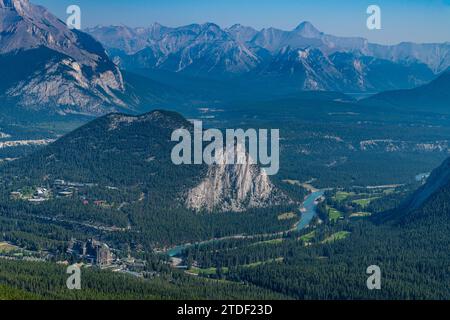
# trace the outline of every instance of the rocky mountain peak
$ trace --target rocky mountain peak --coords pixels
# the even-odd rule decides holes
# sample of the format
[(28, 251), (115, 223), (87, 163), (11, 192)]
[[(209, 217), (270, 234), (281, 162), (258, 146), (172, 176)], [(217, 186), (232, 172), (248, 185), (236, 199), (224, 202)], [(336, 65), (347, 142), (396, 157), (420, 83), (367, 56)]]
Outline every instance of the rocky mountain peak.
[(320, 36), (324, 33), (320, 32), (317, 28), (315, 28), (313, 24), (308, 21), (304, 21), (306, 22), (303, 22), (293, 30), (299, 35), (306, 38), (315, 38)]
[[(207, 41), (209, 40), (226, 39), (229, 35), (216, 24), (212, 23), (206, 23), (202, 25), (201, 24), (201, 28), (200, 35), (201, 37)], [(206, 38), (204, 38), (201, 36), (206, 36)]]
[(227, 29), (225, 30), (229, 33), (237, 40), (244, 43), (252, 40), (254, 36), (258, 33), (258, 31), (251, 27), (240, 25), (242, 24), (234, 24), (234, 25)]
[[(118, 93), (124, 93), (125, 87), (121, 73), (117, 67), (108, 57), (102, 45), (89, 35), (76, 30), (70, 30), (65, 23), (52, 14), (43, 7), (34, 5), (27, 0), (0, 0), (0, 59), (7, 56), (8, 64), (17, 63), (17, 70), (23, 70), (23, 79), (17, 79), (12, 77), (6, 85), (6, 90), (1, 93), (1, 97), (19, 106), (37, 111), (46, 110), (50, 113), (69, 114), (67, 113), (100, 114), (127, 107)], [(33, 65), (24, 65), (23, 61), (32, 57)]]
[[(230, 211), (235, 212), (242, 212), (249, 208), (267, 207), (288, 202), (288, 198), (272, 184), (267, 174), (251, 161), (249, 156), (241, 145), (237, 145), (234, 150), (227, 150), (217, 156), (217, 164), (209, 166), (207, 173), (203, 180), (194, 188), (189, 191), (186, 198), (186, 206), (191, 209), (198, 211), (215, 212), (215, 211), (224, 212)], [(225, 162), (230, 152), (233, 152), (237, 159), (245, 159), (242, 164), (230, 165)]]
[(20, 13), (24, 13), (28, 8), (29, 10), (30, 3), (29, 5), (29, 0), (0, 0), (0, 8), (8, 9), (12, 9)]

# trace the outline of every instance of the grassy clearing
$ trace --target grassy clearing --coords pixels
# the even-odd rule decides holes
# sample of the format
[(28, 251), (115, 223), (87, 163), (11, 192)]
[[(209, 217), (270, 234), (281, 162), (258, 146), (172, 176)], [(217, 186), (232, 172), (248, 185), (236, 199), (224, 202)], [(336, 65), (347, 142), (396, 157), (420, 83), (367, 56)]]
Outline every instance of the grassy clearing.
[(330, 236), (323, 241), (322, 243), (331, 243), (337, 241), (346, 239), (350, 234), (350, 232), (346, 231), (341, 231), (336, 233), (335, 233)]
[(294, 212), (288, 212), (286, 213), (280, 214), (278, 217), (278, 219), (279, 221), (290, 220), (298, 217), (296, 213)]
[(335, 222), (340, 219), (343, 215), (343, 213), (339, 211), (334, 208), (331, 207), (327, 207), (328, 215), (329, 219), (331, 222)]
[(9, 253), (11, 252), (20, 250), (20, 248), (18, 247), (5, 242), (0, 242), (0, 253)]
[(314, 238), (316, 234), (316, 233), (317, 232), (313, 231), (311, 232), (300, 237), (299, 236), (299, 240), (300, 240), (306, 243), (311, 242)]
[(259, 266), (262, 265), (270, 263), (279, 262), (283, 262), (284, 258), (283, 257), (279, 257), (279, 258), (267, 260), (268, 261), (262, 261), (249, 264), (245, 265), (241, 266), (243, 267), (248, 268), (254, 268)]
[(369, 212), (356, 212), (358, 213), (354, 213), (350, 215), (350, 218), (368, 217), (369, 217), (373, 214)]
[[(191, 269), (186, 272), (189, 274), (199, 276), (209, 276), (216, 275), (217, 273), (217, 268), (213, 267), (208, 268), (204, 268), (192, 267)], [(259, 261), (257, 262), (244, 265), (241, 265), (241, 267), (246, 268), (254, 268), (265, 264), (279, 262), (283, 262), (284, 258), (283, 257), (279, 257), (279, 258), (267, 260), (268, 261)], [(224, 266), (221, 270), (222, 274), (225, 274), (229, 272), (229, 268)]]
[(364, 208), (368, 206), (372, 201), (379, 199), (379, 197), (374, 197), (370, 198), (354, 200), (353, 203), (357, 204)]
[(343, 201), (350, 197), (355, 195), (355, 193), (353, 192), (348, 192), (338, 191), (333, 198), (334, 198), (335, 201)]
[[(206, 269), (196, 267), (192, 267), (191, 269), (187, 271), (189, 274), (203, 276), (208, 276), (217, 274), (217, 268), (213, 267), (209, 268), (204, 268)], [(223, 267), (222, 269), (222, 273), (228, 273), (229, 269), (227, 267)]]

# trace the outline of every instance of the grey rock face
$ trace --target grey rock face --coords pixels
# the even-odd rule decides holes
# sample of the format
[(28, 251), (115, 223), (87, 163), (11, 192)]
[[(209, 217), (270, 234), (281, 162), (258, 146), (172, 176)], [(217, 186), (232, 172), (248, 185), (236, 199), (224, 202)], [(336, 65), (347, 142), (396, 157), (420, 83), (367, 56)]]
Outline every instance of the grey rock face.
[(220, 156), (216, 164), (209, 167), (206, 175), (198, 186), (188, 191), (185, 204), (188, 208), (199, 211), (213, 212), (241, 212), (251, 208), (266, 207), (288, 202), (288, 198), (277, 189), (271, 182), (267, 174), (256, 165), (252, 164), (244, 150), (238, 146), (236, 149), (238, 157), (241, 155), (247, 160), (242, 164), (229, 165), (225, 161), (227, 155), (225, 152)]
[(231, 27), (225, 30), (227, 32), (232, 35), (234, 39), (243, 43), (245, 43), (251, 41), (258, 32), (258, 31), (250, 27), (243, 26), (239, 24), (236, 24)]
[[(121, 107), (125, 107), (125, 103), (116, 95), (125, 91), (122, 76), (118, 68), (110, 61), (101, 45), (88, 35), (75, 30), (69, 30), (65, 24), (42, 7), (30, 4), (28, 0), (1, 0), (0, 5), (0, 59), (6, 55), (19, 70), (25, 67), (21, 59), (26, 52), (31, 51), (42, 58), (44, 51), (47, 59), (44, 69), (39, 69), (27, 73), (27, 77), (22, 79), (16, 79), (10, 83), (4, 98), (16, 98), (20, 106), (28, 109), (49, 111), (63, 114), (70, 113), (98, 114)], [(13, 59), (16, 54), (17, 62)], [(9, 74), (3, 77), (8, 79)]]
[(357, 54), (345, 52), (338, 52), (328, 55), (321, 50), (309, 47), (304, 49), (294, 49), (286, 47), (267, 64), (256, 71), (257, 78), (278, 83), (283, 83), (287, 86), (294, 86), (300, 90), (356, 92), (388, 90), (394, 88), (411, 88), (426, 83), (434, 78), (433, 72), (423, 64), (412, 64), (408, 66)]

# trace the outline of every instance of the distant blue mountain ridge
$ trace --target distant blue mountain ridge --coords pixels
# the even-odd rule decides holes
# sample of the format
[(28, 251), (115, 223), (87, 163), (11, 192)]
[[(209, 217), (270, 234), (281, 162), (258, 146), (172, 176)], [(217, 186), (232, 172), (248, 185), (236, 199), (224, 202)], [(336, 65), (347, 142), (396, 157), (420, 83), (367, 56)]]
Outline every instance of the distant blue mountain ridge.
[(220, 101), (254, 97), (291, 95), (304, 91), (321, 91), (363, 94), (420, 87), (434, 80), (450, 66), (450, 43), (432, 44), (402, 43), (396, 46), (373, 45), (363, 38), (338, 37), (322, 33), (309, 22), (304, 22), (290, 32), (272, 28), (257, 30), (237, 24), (224, 30), (214, 23), (196, 24), (174, 28), (154, 24), (148, 28), (131, 28), (124, 26), (98, 27), (81, 31), (69, 30), (64, 23), (42, 7), (31, 4), (28, 0), (0, 0), (0, 100), (2, 112), (17, 116), (32, 112), (43, 114), (96, 116), (115, 111), (137, 113), (165, 107), (182, 108), (194, 101)]
[(117, 63), (126, 70), (149, 69), (219, 79), (230, 79), (243, 78), (248, 82), (279, 84), (294, 89), (351, 92), (376, 92), (388, 90), (413, 88), (429, 82), (450, 66), (450, 43), (422, 44), (406, 43), (390, 46), (369, 43), (366, 39), (357, 37), (341, 37), (325, 34), (316, 29), (310, 22), (302, 22), (296, 29), (287, 31), (271, 28), (259, 30), (237, 24), (224, 30), (214, 23), (196, 24), (174, 28), (166, 27), (156, 23), (147, 28), (131, 28), (124, 26), (100, 26), (85, 30), (103, 44)]

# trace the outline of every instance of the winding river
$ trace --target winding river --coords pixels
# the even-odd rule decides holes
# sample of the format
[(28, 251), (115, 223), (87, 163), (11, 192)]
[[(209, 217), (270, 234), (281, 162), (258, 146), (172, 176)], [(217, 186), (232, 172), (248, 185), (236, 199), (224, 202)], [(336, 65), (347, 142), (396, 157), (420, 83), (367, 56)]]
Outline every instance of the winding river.
[(310, 224), (311, 220), (315, 217), (317, 213), (316, 208), (317, 210), (317, 200), (324, 195), (325, 191), (321, 190), (320, 190), (313, 192), (307, 197), (303, 203), (303, 208), (301, 218), (299, 224), (298, 222), (297, 230), (301, 230), (305, 228)]
[[(316, 216), (317, 212), (317, 200), (324, 195), (324, 190), (313, 191), (310, 195), (308, 195), (302, 205), (302, 212), (300, 220), (297, 226), (297, 230), (301, 230), (307, 227), (310, 223), (312, 219)], [(181, 254), (183, 250), (195, 244), (184, 244), (186, 245), (180, 245), (170, 249), (166, 252), (169, 257), (174, 257)], [(248, 238), (253, 236), (231, 236), (218, 239), (209, 240), (197, 243), (196, 244), (206, 244), (218, 241), (229, 239)], [(284, 232), (280, 232), (281, 235)]]

